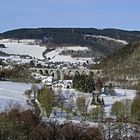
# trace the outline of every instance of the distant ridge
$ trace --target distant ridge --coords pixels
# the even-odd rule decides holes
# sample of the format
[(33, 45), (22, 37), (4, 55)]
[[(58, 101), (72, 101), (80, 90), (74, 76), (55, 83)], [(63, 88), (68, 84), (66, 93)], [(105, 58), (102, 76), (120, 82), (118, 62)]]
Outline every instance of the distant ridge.
[(15, 39), (19, 40), (24, 39), (31, 39), (40, 40), (40, 43), (43, 45), (56, 47), (67, 46), (85, 46), (90, 48), (93, 53), (93, 56), (106, 56), (127, 45), (123, 42), (127, 41), (126, 42), (136, 41), (140, 40), (140, 31), (129, 31), (118, 29), (109, 28), (105, 29), (87, 28), (20, 28), (22, 29), (17, 29), (5, 32), (0, 34), (0, 38), (3, 39)]
[(75, 36), (76, 35), (80, 36), (83, 35), (87, 34), (94, 35), (98, 35), (107, 36), (112, 38), (124, 40), (129, 41), (140, 39), (140, 31), (130, 31), (118, 29), (110, 28), (103, 29), (89, 28), (20, 28), (22, 29), (18, 29), (7, 31), (5, 32), (0, 34), (1, 37), (6, 38), (24, 39), (43, 39), (45, 37), (57, 37), (58, 34), (63, 37), (64, 36), (66, 35), (69, 39), (72, 39), (71, 35)]

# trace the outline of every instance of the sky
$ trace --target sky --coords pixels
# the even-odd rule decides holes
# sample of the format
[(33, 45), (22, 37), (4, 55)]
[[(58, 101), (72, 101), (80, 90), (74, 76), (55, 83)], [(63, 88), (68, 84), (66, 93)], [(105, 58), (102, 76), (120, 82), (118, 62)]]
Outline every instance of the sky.
[(34, 27), (32, 28), (45, 27), (74, 27), (97, 28), (101, 29), (106, 28), (116, 28), (128, 30), (140, 30), (140, 0), (0, 0), (0, 32), (2, 32), (14, 29), (21, 28), (29, 28)]

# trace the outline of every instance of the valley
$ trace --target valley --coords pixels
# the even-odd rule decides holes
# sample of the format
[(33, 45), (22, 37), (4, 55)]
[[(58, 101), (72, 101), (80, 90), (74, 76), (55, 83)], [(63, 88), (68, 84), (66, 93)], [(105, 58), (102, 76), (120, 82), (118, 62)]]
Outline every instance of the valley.
[[(139, 110), (136, 103), (138, 102), (140, 90), (139, 85), (140, 81), (139, 68), (139, 41), (132, 40), (135, 36), (138, 40), (139, 32), (130, 32), (117, 30), (113, 29), (99, 30), (98, 35), (93, 28), (89, 34), (89, 29), (76, 29), (71, 36), (71, 30), (68, 29), (59, 29), (54, 32), (54, 29), (41, 29), (41, 32), (45, 32), (46, 36), (38, 35), (38, 31), (34, 29), (31, 36), (29, 35), (30, 29), (23, 30), (27, 32), (26, 34), (21, 34), (20, 29), (1, 34), (0, 45), (0, 113), (9, 112), (14, 110), (18, 110), (22, 112), (30, 111), (37, 118), (43, 123), (49, 124), (53, 123), (54, 125), (58, 124), (58, 126), (65, 125), (66, 122), (86, 128), (94, 127), (101, 128), (99, 130), (114, 129), (118, 132), (120, 128), (116, 126), (121, 124), (122, 130), (122, 136), (127, 135), (123, 132), (131, 125), (135, 127), (134, 123), (139, 122)], [(107, 133), (101, 133), (107, 138), (110, 132), (112, 137), (116, 135), (112, 131)], [(118, 33), (119, 37), (114, 35), (114, 30)], [(60, 36), (65, 37), (58, 40), (58, 32)], [(125, 120), (127, 120), (129, 125), (125, 127)], [(113, 123), (113, 126), (108, 127), (109, 123)], [(106, 36), (106, 30), (110, 32)], [(135, 134), (132, 130), (130, 133)], [(47, 31), (52, 32), (52, 35)], [(69, 33), (65, 32), (69, 30)]]

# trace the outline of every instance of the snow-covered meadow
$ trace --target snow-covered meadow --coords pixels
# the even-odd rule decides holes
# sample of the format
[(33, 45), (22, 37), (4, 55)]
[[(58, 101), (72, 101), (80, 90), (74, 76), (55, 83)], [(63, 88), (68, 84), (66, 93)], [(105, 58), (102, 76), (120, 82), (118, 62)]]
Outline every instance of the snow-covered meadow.
[[(136, 91), (135, 90), (121, 89), (115, 88), (117, 89), (114, 89), (116, 93), (116, 94), (117, 95), (113, 96), (108, 95), (108, 96), (104, 94), (100, 95), (104, 98), (105, 106), (105, 108), (104, 106), (106, 116), (109, 116), (111, 112), (111, 108), (113, 104), (117, 101), (122, 101), (126, 99), (134, 100), (132, 99), (134, 99), (136, 95)], [(69, 102), (71, 102), (72, 101), (74, 106), (75, 106), (77, 98), (79, 97), (77, 96), (84, 96), (86, 99), (87, 104), (88, 102), (88, 112), (89, 112), (94, 108), (96, 107), (93, 105), (91, 105), (92, 100), (93, 96), (91, 93), (84, 93), (77, 91), (74, 89), (61, 89), (61, 94), (66, 98), (66, 99), (65, 103), (66, 101), (69, 105)], [(59, 92), (60, 92), (60, 90), (58, 91), (56, 88), (55, 92)], [(68, 98), (70, 98), (70, 100), (68, 101)]]
[[(4, 81), (0, 81), (0, 111), (2, 111), (11, 104), (15, 104), (16, 103), (22, 106), (25, 108), (27, 107), (26, 98), (24, 94), (24, 91), (31, 88), (31, 84), (21, 83), (10, 82)], [(80, 96), (85, 96), (86, 98), (86, 102), (88, 102), (88, 111), (89, 113), (94, 107), (91, 103), (92, 98), (92, 94), (88, 93), (84, 93), (77, 91), (74, 89), (70, 89), (60, 88), (62, 89), (55, 88), (54, 90), (56, 95), (58, 93), (62, 95), (63, 95), (65, 104), (73, 104), (74, 107), (75, 106), (77, 97)], [(106, 116), (109, 116), (111, 107), (114, 102), (119, 101), (126, 99), (131, 99), (131, 100), (135, 97), (136, 93), (136, 91), (135, 90), (119, 89), (115, 89), (116, 93), (116, 96), (111, 96), (101, 95), (104, 97), (105, 105), (105, 110)], [(67, 115), (65, 111), (61, 114), (61, 110), (57, 108), (54, 108), (52, 113), (50, 117), (50, 119), (54, 119), (61, 123), (65, 121), (66, 121), (66, 117)], [(72, 119), (71, 121), (75, 123), (80, 123), (79, 117), (77, 116), (78, 117), (74, 117), (70, 118)], [(91, 125), (95, 125), (95, 123), (92, 124), (91, 122), (86, 122)], [(56, 116), (54, 116), (54, 111), (56, 111)]]
[[(13, 102), (15, 103), (16, 102), (22, 105), (25, 105), (26, 103), (24, 93), (24, 91), (31, 88), (31, 84), (22, 83), (10, 82), (4, 81), (0, 81), (0, 110), (2, 110), (8, 103)], [(119, 89), (115, 89), (116, 93), (116, 96), (112, 96), (102, 95), (104, 99), (105, 103), (105, 111), (108, 115), (110, 112), (111, 107), (114, 102), (126, 99), (133, 99), (135, 97), (136, 93), (136, 91), (135, 90)], [(72, 97), (75, 104), (77, 96), (85, 96), (87, 101), (89, 101), (89, 105), (88, 109), (92, 108), (92, 105), (90, 105), (92, 98), (92, 94), (88, 93), (84, 93), (77, 91), (74, 89), (63, 89), (65, 88), (59, 89), (55, 88), (54, 90), (57, 94), (57, 92), (61, 92), (62, 95), (67, 99)]]
[(102, 95), (105, 101), (105, 111), (107, 116), (111, 115), (110, 114), (110, 111), (113, 103), (115, 103), (117, 101), (122, 101), (126, 99), (134, 100), (132, 99), (134, 99), (136, 95), (136, 91), (135, 90), (121, 89), (115, 89), (116, 93), (116, 95), (114, 96), (110, 96)]
[(4, 81), (0, 81), (0, 111), (3, 111), (5, 108), (6, 107), (10, 105), (10, 104), (14, 104), (16, 103), (24, 107), (26, 107), (26, 100), (24, 95), (24, 91), (27, 89), (30, 89), (31, 85), (32, 84), (20, 83), (10, 82)]
[(62, 62), (77, 63), (83, 63), (87, 61), (92, 62), (92, 58), (90, 57), (85, 58), (79, 57), (71, 57), (71, 55), (60, 55), (62, 51), (72, 50), (75, 51), (85, 51), (90, 50), (86, 47), (76, 46), (70, 46), (68, 47), (62, 47), (56, 48), (56, 49), (52, 51), (47, 53), (46, 56), (48, 58), (50, 58), (50, 60), (48, 61), (53, 62)]
[[(18, 63), (28, 63), (33, 59), (37, 59), (44, 60), (44, 58), (42, 54), (46, 49), (46, 47), (44, 46), (36, 45), (36, 41), (34, 40), (28, 40), (30, 39), (22, 40), (18, 40), (6, 39), (2, 39), (1, 41), (0, 39), (0, 44), (4, 44), (5, 46), (5, 48), (1, 48), (0, 51), (7, 53), (5, 54), (10, 54), (10, 56), (0, 56), (1, 59), (6, 59), (4, 60), (10, 59), (8, 60), (16, 61)], [(46, 54), (46, 58), (49, 58), (48, 62), (59, 62), (78, 63), (82, 63), (82, 64), (88, 61), (92, 63), (92, 59), (94, 58), (89, 57), (85, 58), (79, 57), (71, 57), (71, 55), (61, 55), (61, 52), (64, 51), (70, 50), (77, 51), (87, 51), (89, 50), (88, 47), (74, 46), (67, 46), (63, 47), (59, 47), (54, 50), (51, 51)], [(31, 57), (32, 58), (20, 58), (21, 55), (27, 55)], [(45, 65), (45, 61), (43, 62), (40, 61), (41, 64)]]
[(35, 58), (42, 59), (43, 59), (42, 53), (44, 52), (46, 48), (42, 46), (42, 47), (38, 45), (33, 44), (33, 40), (25, 40), (18, 42), (18, 40), (14, 40), (4, 39), (5, 40), (0, 40), (0, 44), (4, 44), (5, 46), (5, 48), (1, 48), (1, 51), (7, 53), (7, 54), (22, 55), (28, 55)]

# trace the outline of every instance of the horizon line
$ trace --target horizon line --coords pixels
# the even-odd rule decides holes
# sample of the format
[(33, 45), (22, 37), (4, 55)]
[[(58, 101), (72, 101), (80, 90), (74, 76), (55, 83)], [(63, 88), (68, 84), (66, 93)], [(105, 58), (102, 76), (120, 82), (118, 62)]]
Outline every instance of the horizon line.
[(54, 29), (58, 29), (56, 28), (61, 29), (59, 28), (66, 29), (70, 29), (71, 28), (76, 29), (80, 28), (78, 29), (96, 29), (100, 30), (111, 29), (115, 29), (119, 30), (130, 31), (135, 32), (136, 31), (140, 31), (140, 29), (130, 29), (126, 28), (128, 29), (113, 27), (103, 27), (105, 28), (97, 27), (90, 27), (84, 26), (86, 27), (80, 26), (82, 27), (78, 26), (77, 27), (75, 26), (71, 27), (73, 26), (69, 27), (71, 26), (51, 26), (53, 27), (49, 26), (45, 26), (41, 27), (42, 26), (38, 27), (20, 27), (8, 29), (4, 31), (2, 31), (0, 32), (1, 34), (6, 32), (11, 31), (23, 29), (48, 29), (46, 28), (52, 29), (50, 28)]

